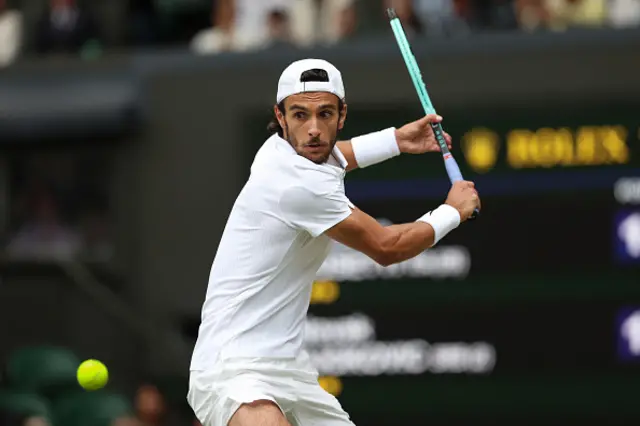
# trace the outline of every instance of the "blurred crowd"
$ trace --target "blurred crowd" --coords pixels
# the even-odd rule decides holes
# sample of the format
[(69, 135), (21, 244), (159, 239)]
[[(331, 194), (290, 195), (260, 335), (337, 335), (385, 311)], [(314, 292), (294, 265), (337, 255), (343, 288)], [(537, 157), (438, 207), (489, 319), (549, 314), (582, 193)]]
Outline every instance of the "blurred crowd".
[(20, 56), (33, 54), (72, 53), (91, 58), (98, 56), (106, 49), (129, 49), (133, 47), (166, 46), (188, 46), (197, 53), (210, 54), (227, 51), (245, 51), (280, 46), (306, 47), (320, 44), (329, 45), (347, 39), (366, 36), (383, 30), (387, 26), (384, 9), (393, 6), (412, 35), (434, 37), (453, 37), (481, 31), (535, 31), (542, 30), (561, 31), (573, 28), (632, 27), (640, 25), (640, 0), (111, 0), (102, 2), (86, 0), (0, 0), (0, 66), (9, 64)]
[(113, 252), (110, 231), (110, 219), (108, 189), (111, 166), (109, 153), (99, 149), (69, 150), (62, 149), (54, 152), (49, 151), (42, 153), (30, 152), (10, 156), (11, 161), (8, 169), (9, 217), (3, 243), (7, 255), (16, 260), (63, 260), (80, 257), (86, 261), (103, 263), (112, 260)]

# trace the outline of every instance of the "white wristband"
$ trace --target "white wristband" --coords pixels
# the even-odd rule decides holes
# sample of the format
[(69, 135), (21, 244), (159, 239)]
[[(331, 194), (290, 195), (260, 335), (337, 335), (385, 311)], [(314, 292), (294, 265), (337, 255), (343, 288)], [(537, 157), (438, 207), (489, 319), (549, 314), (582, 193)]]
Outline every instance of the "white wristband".
[(447, 204), (443, 204), (434, 210), (426, 214), (417, 220), (430, 224), (432, 226), (435, 232), (434, 241), (434, 245), (438, 243), (445, 236), (454, 229), (458, 227), (461, 221), (460, 215), (457, 209)]
[(400, 154), (400, 152), (395, 135), (395, 128), (389, 128), (384, 130), (356, 137), (351, 139), (351, 144), (358, 167), (362, 168), (385, 161)]

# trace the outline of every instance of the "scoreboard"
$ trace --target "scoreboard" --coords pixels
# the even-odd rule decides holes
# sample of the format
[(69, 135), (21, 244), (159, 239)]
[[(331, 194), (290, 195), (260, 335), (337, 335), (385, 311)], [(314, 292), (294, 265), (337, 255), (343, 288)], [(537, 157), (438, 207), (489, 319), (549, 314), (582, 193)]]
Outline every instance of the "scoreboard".
[[(412, 423), (465, 421), (485, 415), (488, 419), (511, 418), (522, 424), (531, 419), (563, 417), (583, 420), (598, 417), (626, 419), (635, 417), (634, 397), (640, 389), (639, 350), (632, 349), (640, 334), (635, 324), (640, 316), (640, 122), (635, 108), (575, 106), (571, 108), (443, 112), (445, 129), (454, 136), (455, 154), (466, 178), (475, 182), (484, 203), (480, 219), (462, 225), (433, 249), (405, 263), (383, 268), (338, 243), (321, 269), (310, 310), (307, 345), (328, 389), (335, 393), (358, 424), (392, 424), (394, 419)], [(450, 186), (438, 154), (423, 156), (404, 156), (371, 168), (352, 172), (346, 179), (347, 194), (357, 206), (384, 223), (411, 222), (443, 201)], [(370, 111), (350, 107), (350, 136), (379, 128), (398, 125), (419, 116), (419, 112), (398, 108)], [(368, 122), (357, 123), (358, 117), (368, 117)]]
[[(404, 416), (410, 422), (439, 415), (446, 424), (453, 416), (489, 414), (494, 418), (501, 415), (526, 416), (532, 414), (591, 416), (600, 413), (629, 414), (640, 386), (640, 377), (637, 322), (640, 317), (640, 254), (627, 247), (640, 239), (640, 229), (627, 231), (635, 242), (626, 243), (620, 217), (637, 221), (640, 209), (618, 207), (610, 190), (564, 195), (484, 197), (486, 207), (479, 221), (463, 224), (435, 248), (406, 263), (381, 269), (345, 247), (335, 245), (314, 286), (307, 332), (307, 347), (327, 384), (356, 419), (368, 423), (378, 418)], [(386, 221), (397, 223), (415, 220), (428, 206), (425, 201), (361, 201), (359, 207)], [(498, 401), (511, 401), (507, 408)]]
[[(384, 268), (360, 253), (335, 243), (315, 282), (307, 324), (306, 344), (326, 390), (336, 395), (358, 425), (428, 424), (488, 423), (504, 417), (525, 425), (555, 419), (583, 421), (603, 418), (610, 424), (635, 418), (640, 384), (640, 118), (637, 105), (552, 105), (503, 109), (495, 108), (442, 111), (444, 129), (453, 135), (455, 156), (466, 179), (475, 181), (484, 206), (480, 219), (462, 225), (433, 248), (408, 261)], [(348, 173), (346, 180), (347, 195), (357, 206), (384, 224), (410, 222), (444, 201), (450, 186), (439, 154), (403, 156), (373, 167)], [(345, 138), (390, 126), (398, 126), (421, 116), (419, 109), (401, 106), (350, 105)], [(246, 138), (253, 143), (265, 139), (257, 132)]]
[[(497, 175), (505, 172), (515, 176), (533, 171), (540, 175), (550, 171), (585, 171), (600, 168), (640, 166), (639, 151), (640, 125), (637, 113), (640, 104), (582, 105), (571, 104), (563, 105), (556, 102), (552, 107), (546, 104), (537, 106), (498, 108), (466, 108), (462, 110), (438, 111), (444, 117), (443, 128), (453, 136), (454, 148), (464, 176)], [(344, 138), (372, 131), (372, 122), (376, 129), (394, 126), (398, 127), (423, 115), (419, 110), (400, 105), (374, 109), (349, 105), (349, 113)], [(398, 180), (410, 178), (441, 177), (443, 169), (439, 158), (426, 158), (422, 156), (405, 156), (407, 157), (353, 173), (352, 180), (378, 178)]]

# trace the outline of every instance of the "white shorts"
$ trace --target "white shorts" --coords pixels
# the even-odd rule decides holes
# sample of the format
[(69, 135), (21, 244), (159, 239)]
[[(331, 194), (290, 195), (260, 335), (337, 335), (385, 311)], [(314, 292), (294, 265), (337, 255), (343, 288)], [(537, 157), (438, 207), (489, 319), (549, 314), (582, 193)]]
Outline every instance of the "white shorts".
[(195, 414), (203, 426), (226, 426), (233, 415), (242, 404), (258, 400), (269, 400), (275, 402), (292, 426), (354, 426), (336, 398), (324, 390), (318, 383), (318, 374), (311, 364), (307, 354), (304, 353), (296, 359), (235, 358), (218, 361), (211, 370), (201, 371), (191, 371), (187, 399)]

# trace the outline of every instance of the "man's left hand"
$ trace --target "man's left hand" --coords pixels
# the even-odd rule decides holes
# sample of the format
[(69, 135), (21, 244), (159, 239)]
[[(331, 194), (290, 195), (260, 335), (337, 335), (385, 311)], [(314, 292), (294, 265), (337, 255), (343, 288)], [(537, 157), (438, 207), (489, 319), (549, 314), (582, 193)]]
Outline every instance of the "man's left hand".
[[(430, 123), (438, 123), (442, 121), (442, 117), (435, 114), (430, 114), (418, 120), (407, 124), (396, 130), (396, 139), (400, 152), (412, 154), (420, 154), (430, 152), (442, 152), (431, 127)], [(448, 133), (443, 132), (449, 149), (451, 149), (451, 144), (452, 138)]]

